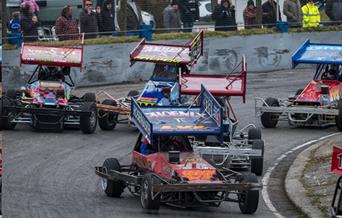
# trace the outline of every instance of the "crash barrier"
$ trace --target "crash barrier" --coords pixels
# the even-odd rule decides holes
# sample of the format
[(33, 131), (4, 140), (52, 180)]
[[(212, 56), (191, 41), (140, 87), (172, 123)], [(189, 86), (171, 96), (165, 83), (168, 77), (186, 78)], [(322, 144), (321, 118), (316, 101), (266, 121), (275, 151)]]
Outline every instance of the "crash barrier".
[[(192, 71), (197, 73), (224, 73), (232, 71), (240, 62), (240, 57), (245, 54), (249, 72), (264, 72), (291, 68), (291, 56), (306, 39), (319, 43), (325, 43), (342, 44), (342, 31), (328, 32), (310, 32), (273, 34), (242, 36), (236, 36), (224, 38), (209, 38), (205, 39), (204, 48), (204, 54), (199, 60), (197, 64)], [(148, 79), (153, 71), (153, 64), (148, 63), (144, 63), (130, 67), (129, 58), (130, 53), (138, 43), (134, 42), (132, 43), (124, 43), (100, 45), (90, 45), (84, 47), (84, 64), (83, 73), (79, 74), (73, 78), (76, 84), (83, 86), (101, 85), (128, 82), (136, 82)], [(3, 65), (3, 77), (5, 89), (11, 86), (19, 88), (28, 80), (30, 73), (33, 69), (28, 66), (19, 67), (19, 49), (4, 52)], [(189, 40), (171, 40), (167, 43), (174, 44), (184, 44)]]

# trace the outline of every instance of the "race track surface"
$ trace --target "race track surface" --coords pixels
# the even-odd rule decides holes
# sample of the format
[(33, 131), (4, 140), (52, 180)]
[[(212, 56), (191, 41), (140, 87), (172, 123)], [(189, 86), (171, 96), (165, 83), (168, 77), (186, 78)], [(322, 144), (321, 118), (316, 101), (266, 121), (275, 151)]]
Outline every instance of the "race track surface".
[[(100, 178), (94, 174), (94, 166), (101, 165), (105, 158), (116, 157), (123, 163), (130, 163), (130, 154), (138, 133), (133, 129), (120, 124), (114, 131), (105, 132), (98, 129), (94, 135), (83, 135), (80, 131), (66, 130), (62, 133), (55, 133), (37, 132), (26, 126), (19, 126), (13, 131), (4, 131), (3, 213), (7, 217), (33, 217), (37, 218), (60, 217), (160, 217), (197, 217), (251, 217), (241, 215), (237, 204), (231, 203), (224, 203), (218, 208), (179, 209), (163, 205), (158, 213), (148, 213), (141, 208), (140, 200), (126, 191), (120, 199), (106, 197), (100, 186)], [(249, 74), (248, 79), (247, 104), (242, 104), (242, 99), (234, 98), (233, 105), (240, 120), (239, 129), (249, 123), (254, 123), (261, 128), (261, 123), (254, 115), (254, 97), (280, 97), (284, 98), (295, 93), (297, 89), (302, 88), (309, 82), (313, 74), (310, 70), (301, 70), (297, 71), (283, 71), (267, 73)], [(275, 129), (262, 129), (263, 137), (265, 141), (265, 163), (264, 170), (273, 165), (277, 158), (290, 149), (309, 140), (333, 133), (337, 131), (336, 127), (324, 128), (290, 128), (286, 123), (282, 123)], [(284, 194), (281, 182), (292, 159), (290, 159), (272, 174), (269, 186), (271, 201), (282, 216), (291, 217), (297, 217), (299, 214), (289, 202)], [(117, 97), (126, 95), (130, 89), (136, 89), (144, 84), (126, 85), (105, 87), (105, 89)], [(263, 201), (260, 194), (259, 207), (254, 217), (275, 217)], [(100, 90), (103, 88), (91, 88), (90, 90)], [(79, 93), (89, 90), (79, 89)]]

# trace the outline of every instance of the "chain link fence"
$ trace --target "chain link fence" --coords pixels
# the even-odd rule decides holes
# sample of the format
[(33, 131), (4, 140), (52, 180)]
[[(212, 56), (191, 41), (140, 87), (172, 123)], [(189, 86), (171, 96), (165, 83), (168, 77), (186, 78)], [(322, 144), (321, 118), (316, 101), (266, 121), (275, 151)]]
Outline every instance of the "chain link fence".
[[(22, 40), (26, 42), (39, 41), (73, 40), (79, 38), (81, 33), (85, 33), (85, 39), (91, 38), (126, 35), (141, 35), (141, 29), (156, 33), (175, 32), (192, 32), (201, 30), (214, 31), (235, 31), (247, 28), (258, 28), (273, 27), (281, 20), (286, 21), (287, 17), (284, 13), (284, 0), (274, 0), (274, 4), (267, 5), (268, 0), (43, 0), (7, 0), (7, 19), (3, 21), (7, 30), (6, 40), (12, 44), (20, 44)], [(331, 25), (341, 22), (327, 18), (324, 11), (325, 0), (317, 1), (317, 5), (320, 9), (321, 22), (315, 21), (308, 23)], [(302, 26), (302, 17), (298, 15), (298, 20), (291, 19), (286, 25), (297, 27)], [(259, 1), (262, 13), (258, 15), (256, 6)], [(257, 23), (257, 16), (260, 15), (261, 24)], [(306, 4), (300, 0), (300, 4)], [(276, 1), (279, 7), (275, 7)]]

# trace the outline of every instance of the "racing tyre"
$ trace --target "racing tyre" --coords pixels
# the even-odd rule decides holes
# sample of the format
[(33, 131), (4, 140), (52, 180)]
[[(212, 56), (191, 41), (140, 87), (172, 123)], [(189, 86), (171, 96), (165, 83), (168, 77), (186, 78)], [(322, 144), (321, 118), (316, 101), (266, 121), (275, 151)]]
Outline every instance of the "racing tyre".
[(13, 112), (8, 112), (4, 107), (12, 105), (11, 100), (4, 98), (1, 101), (1, 115), (2, 117), (0, 119), (0, 128), (4, 130), (12, 130), (15, 128), (16, 124), (16, 123), (10, 121), (17, 115)]
[[(98, 120), (100, 128), (105, 131), (113, 130), (115, 127), (118, 121), (118, 113), (109, 112), (99, 111), (99, 116)], [(103, 105), (117, 106), (117, 104), (114, 100), (108, 99), (107, 99), (102, 102)]]
[(128, 92), (130, 93), (127, 94), (127, 97), (134, 97), (140, 94), (140, 92), (136, 90), (132, 90)]
[[(258, 207), (259, 197), (259, 190), (247, 190), (249, 191), (244, 191), (240, 192), (238, 196), (239, 202), (239, 206), (241, 213), (246, 214), (251, 214), (255, 213)], [(250, 173), (243, 173), (240, 182), (243, 183), (258, 183), (258, 179), (257, 178), (254, 174)]]
[[(266, 128), (273, 128), (277, 125), (279, 117), (279, 114), (275, 113), (268, 112), (264, 112), (261, 116), (261, 121), (262, 125)], [(273, 98), (268, 98), (264, 101), (270, 106), (279, 106), (279, 101), (277, 99)]]
[(7, 89), (6, 95), (9, 99), (14, 101), (15, 99), (16, 101), (17, 96), (17, 92), (13, 89), (9, 89), (8, 91)]
[(295, 94), (295, 98), (296, 97), (302, 93), (304, 89), (298, 89)]
[(85, 100), (83, 101), (90, 102), (96, 102), (96, 97), (95, 93), (85, 93), (82, 98)]
[(257, 175), (257, 176), (261, 176), (263, 172), (264, 150), (264, 143), (262, 140), (258, 139), (259, 140), (254, 140), (252, 143), (252, 150), (257, 149), (262, 151), (262, 156), (260, 157), (250, 157), (251, 161), (251, 172)]
[(335, 119), (336, 125), (339, 131), (342, 131), (342, 101), (339, 101), (337, 105), (338, 113), (338, 114)]
[(90, 115), (81, 115), (80, 118), (80, 127), (81, 131), (85, 134), (91, 134), (95, 132), (97, 124), (97, 116), (96, 103), (94, 102), (86, 102), (82, 105), (81, 110), (84, 112), (90, 112)]
[[(101, 184), (103, 189), (107, 196), (112, 197), (120, 197), (124, 190), (125, 186), (124, 182), (119, 180), (110, 180), (103, 178), (102, 179)], [(110, 170), (114, 170), (120, 172), (121, 172), (121, 167), (119, 161), (115, 158), (109, 158), (105, 160), (103, 164), (103, 167), (106, 168), (106, 173), (110, 172), (108, 171)]]
[(261, 138), (261, 130), (258, 128), (253, 128), (255, 127), (251, 128), (248, 130), (248, 140), (262, 139)]
[(146, 174), (143, 179), (141, 187), (141, 204), (144, 209), (148, 209), (157, 210), (160, 208), (160, 198), (161, 198), (160, 194), (157, 194), (156, 196), (152, 196), (156, 194), (154, 193), (153, 192), (152, 187), (156, 179), (155, 177), (154, 179), (152, 174)]

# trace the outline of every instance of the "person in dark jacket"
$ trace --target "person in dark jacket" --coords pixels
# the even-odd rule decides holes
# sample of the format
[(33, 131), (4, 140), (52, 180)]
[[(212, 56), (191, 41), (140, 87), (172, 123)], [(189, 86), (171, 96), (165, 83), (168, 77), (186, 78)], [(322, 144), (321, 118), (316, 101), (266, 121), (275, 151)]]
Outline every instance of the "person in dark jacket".
[(112, 1), (110, 0), (106, 0), (103, 4), (103, 5), (101, 13), (101, 23), (99, 26), (99, 27), (103, 33), (100, 35), (112, 35), (114, 30), (115, 30), (114, 21), (114, 17), (112, 13), (112, 6), (113, 8)]
[(73, 18), (72, 13), (72, 7), (68, 5), (63, 8), (61, 15), (56, 21), (56, 33), (60, 41), (69, 40), (75, 40), (79, 39), (78, 28), (77, 22), (75, 18)]
[(277, 19), (277, 8), (278, 6), (279, 16), (279, 21), (281, 21), (280, 7), (279, 9), (279, 7), (274, 0), (267, 0), (262, 6), (263, 16), (262, 21), (263, 25), (270, 28), (275, 26)]
[(96, 15), (98, 27), (98, 31), (101, 32), (103, 32), (102, 28), (101, 30), (102, 26), (101, 28), (102, 20), (101, 13), (102, 9), (101, 11), (101, 6), (98, 4), (96, 7)]
[(237, 30), (237, 28), (235, 16), (235, 9), (234, 7), (229, 0), (222, 0), (220, 5), (218, 5), (215, 9), (214, 13), (212, 15), (212, 19), (215, 20), (215, 31), (233, 31)]
[(183, 32), (192, 32), (192, 29), (195, 21), (198, 20), (199, 20), (199, 4), (198, 0), (180, 0), (178, 1), (179, 5), (181, 14), (181, 20), (183, 23)]
[(23, 31), (24, 42), (33, 42), (38, 40), (38, 28), (40, 25), (37, 16), (33, 15), (30, 5), (26, 4), (22, 4), (21, 13), (21, 23), (22, 33)]
[(173, 0), (164, 10), (163, 13), (163, 18), (164, 28), (168, 31), (179, 31), (181, 28), (181, 22), (179, 9), (179, 5), (177, 1)]
[(331, 21), (335, 21), (336, 23), (334, 24), (342, 24), (342, 0), (327, 0), (326, 2), (325, 11), (327, 15), (330, 19)]
[(85, 33), (85, 39), (94, 38), (96, 38), (98, 33), (98, 29), (96, 13), (92, 11), (92, 1), (90, 0), (85, 0), (84, 3), (84, 8), (82, 12), (80, 14), (80, 27), (81, 33)]

